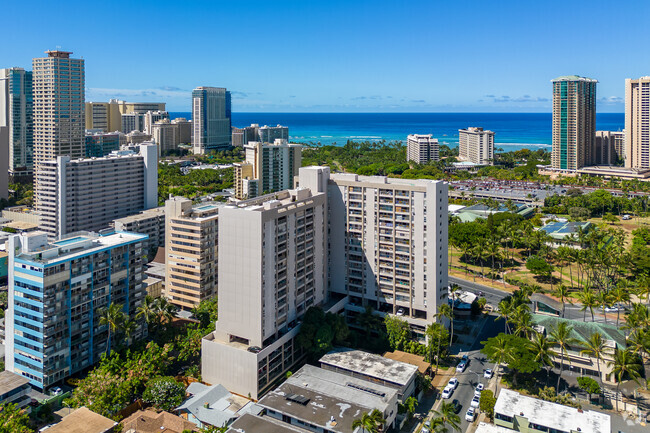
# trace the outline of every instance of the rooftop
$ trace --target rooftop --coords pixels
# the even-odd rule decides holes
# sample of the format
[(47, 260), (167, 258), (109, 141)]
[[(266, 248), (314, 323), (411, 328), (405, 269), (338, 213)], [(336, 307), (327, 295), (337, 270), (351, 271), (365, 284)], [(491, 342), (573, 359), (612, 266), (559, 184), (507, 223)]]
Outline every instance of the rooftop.
[(576, 75), (568, 75), (566, 76), (561, 76), (556, 78), (552, 80), (552, 82), (569, 81), (583, 81), (588, 82), (595, 83), (599, 82), (595, 79), (589, 78)]
[(272, 418), (268, 416), (264, 416), (262, 417), (249, 414), (246, 414), (236, 420), (225, 433), (307, 433), (308, 431)]
[(409, 364), (416, 366), (421, 374), (425, 374), (430, 367), (429, 363), (425, 361), (423, 356), (416, 355), (401, 351), (396, 350), (396, 351), (383, 353), (383, 356), (388, 359)]
[(3, 395), (13, 390), (21, 387), (29, 383), (29, 379), (17, 374), (10, 371), (5, 370), (5, 371), (0, 372), (0, 395)]
[(127, 432), (131, 429), (138, 433), (182, 433), (184, 430), (199, 431), (195, 424), (180, 417), (165, 411), (158, 413), (152, 410), (141, 410), (124, 419), (121, 423), (123, 427), (122, 431)]
[(353, 421), (364, 413), (377, 409), (385, 413), (393, 404), (396, 411), (397, 391), (388, 387), (309, 365), (305, 365), (290, 377), (280, 386), (270, 392), (259, 401), (260, 406), (282, 413), (311, 424), (316, 425), (328, 430), (350, 432)]
[(494, 412), (509, 416), (523, 416), (531, 423), (565, 432), (598, 433), (610, 433), (611, 429), (610, 415), (590, 410), (582, 410), (525, 396), (508, 389), (502, 389), (495, 405)]
[(539, 229), (545, 232), (554, 239), (558, 240), (562, 240), (572, 235), (580, 232), (580, 230), (587, 232), (591, 228), (593, 224), (589, 222), (565, 222), (555, 221), (549, 223), (545, 225)]
[(330, 352), (322, 357), (318, 362), (350, 371), (362, 373), (367, 376), (373, 377), (403, 386), (408, 384), (418, 370), (416, 366), (402, 362), (388, 359), (378, 355), (362, 351), (344, 348)]
[(444, 182), (441, 180), (419, 179), (411, 179), (391, 178), (384, 176), (366, 176), (349, 173), (331, 173), (330, 177), (330, 181), (337, 182), (362, 182), (374, 184), (383, 184), (388, 185), (416, 187), (424, 188), (428, 184), (433, 183)]
[(23, 246), (22, 252), (16, 257), (25, 261), (39, 263), (43, 265), (50, 265), (65, 260), (69, 260), (84, 255), (120, 245), (145, 240), (149, 236), (140, 234), (124, 232), (113, 232), (107, 235), (101, 235), (91, 232), (80, 232), (72, 234), (68, 237), (52, 243), (47, 243), (47, 236), (44, 232), (38, 231), (34, 231), (20, 235)]
[(565, 319), (559, 317), (541, 314), (532, 314), (532, 320), (536, 325), (544, 327), (547, 333), (556, 328), (559, 323), (564, 322), (568, 324), (571, 328), (570, 337), (576, 339), (582, 343), (587, 342), (591, 335), (595, 333), (601, 334), (605, 340), (610, 340), (612, 347), (615, 342), (619, 349), (624, 349), (626, 346), (626, 341), (625, 334), (615, 326), (603, 323), (595, 322), (585, 322), (578, 320)]
[(117, 422), (96, 413), (84, 407), (75, 410), (65, 417), (57, 424), (47, 429), (47, 433), (103, 433), (108, 431), (112, 431)]
[(226, 388), (219, 384), (212, 386), (208, 386), (197, 382), (191, 384), (187, 389), (187, 393), (191, 395), (182, 405), (176, 408), (176, 411), (186, 411), (191, 413), (199, 420), (204, 423), (219, 427), (223, 426), (229, 423), (232, 419), (238, 417), (237, 412), (241, 409), (248, 403), (247, 399), (233, 395)]
[(145, 210), (137, 214), (131, 215), (121, 218), (115, 220), (116, 222), (120, 222), (126, 224), (137, 221), (143, 220), (149, 218), (158, 217), (162, 216), (164, 219), (165, 211), (164, 205), (160, 207)]
[(480, 422), (475, 431), (475, 433), (513, 433), (513, 430), (503, 427), (492, 424), (489, 424), (484, 422)]

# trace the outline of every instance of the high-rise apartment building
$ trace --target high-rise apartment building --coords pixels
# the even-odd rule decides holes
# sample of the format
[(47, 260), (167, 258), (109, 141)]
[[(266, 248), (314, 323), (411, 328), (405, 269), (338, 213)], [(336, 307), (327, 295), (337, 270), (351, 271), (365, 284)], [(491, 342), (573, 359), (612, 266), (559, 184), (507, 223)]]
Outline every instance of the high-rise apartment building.
[(154, 123), (150, 128), (153, 141), (156, 143), (158, 150), (158, 156), (166, 155), (168, 151), (176, 150), (180, 142), (179, 139), (179, 131), (177, 125), (170, 122), (168, 118), (165, 118)]
[[(375, 309), (395, 314), (400, 312), (409, 320), (424, 326), (433, 320), (439, 305), (444, 301), (447, 291), (448, 186), (444, 181), (395, 179), (379, 176), (360, 176), (353, 174), (332, 174), (329, 178), (329, 243), (330, 271), (329, 291), (349, 296), (351, 301), (359, 305), (372, 305)], [(303, 167), (300, 171), (300, 185), (303, 186)]]
[(646, 76), (638, 79), (626, 79), (625, 84), (625, 127), (626, 167), (635, 168), (650, 168), (650, 76)]
[(102, 158), (73, 159), (68, 156), (62, 156), (42, 162), (39, 177), (42, 186), (37, 190), (36, 198), (40, 216), (40, 226), (53, 240), (68, 233), (84, 230), (89, 231), (98, 231), (108, 227), (113, 220), (157, 206), (157, 151), (155, 145), (140, 145), (140, 154), (129, 151), (120, 151)]
[(285, 140), (276, 139), (274, 143), (250, 142), (244, 146), (245, 154), (245, 161), (240, 164), (235, 164), (234, 171), (235, 195), (236, 199), (246, 199), (255, 197), (263, 194), (293, 188), (294, 178), (297, 174), (302, 162), (302, 145), (289, 143)]
[(37, 171), (35, 188), (37, 193), (40, 186), (38, 171), (42, 162), (48, 160), (65, 155), (74, 159), (85, 157), (85, 81), (84, 60), (71, 58), (71, 52), (59, 51), (47, 51), (47, 57), (33, 59), (34, 140), (34, 166)]
[(0, 126), (0, 199), (8, 199), (9, 196), (8, 191), (9, 176), (8, 172), (9, 168), (9, 127), (5, 126)]
[(143, 113), (126, 113), (121, 115), (121, 131), (126, 134), (135, 131), (143, 132), (145, 128), (145, 122)]
[(625, 158), (623, 142), (624, 143), (624, 131), (595, 131), (594, 146), (591, 155), (591, 165), (616, 165), (619, 161), (623, 161)]
[(150, 111), (144, 114), (144, 128), (143, 132), (144, 132), (150, 135), (153, 135), (152, 129), (154, 124), (162, 120), (169, 120), (169, 113), (165, 111)]
[(274, 143), (277, 139), (289, 141), (289, 136), (288, 127), (279, 125), (275, 126), (269, 126), (265, 125), (261, 127), (259, 127), (257, 132), (258, 136), (258, 141), (265, 143)]
[(468, 128), (459, 130), (459, 157), (464, 160), (480, 165), (493, 165), (494, 155), (494, 131), (485, 130), (481, 127), (470, 127)]
[(202, 341), (202, 375), (207, 382), (220, 383), (233, 392), (245, 395), (249, 393), (254, 400), (303, 357), (302, 352), (294, 341), (298, 331), (297, 322), (309, 307), (322, 304), (326, 297), (327, 251), (327, 200), (325, 178), (321, 178), (322, 192), (307, 188), (285, 191), (223, 207), (219, 213), (219, 282), (219, 319), (215, 331)]
[(184, 144), (191, 144), (192, 136), (192, 122), (187, 120), (186, 118), (174, 118), (171, 122), (178, 130), (178, 139), (179, 143)]
[(552, 159), (552, 169), (574, 171), (590, 164), (596, 125), (596, 88), (597, 80), (573, 75), (559, 77), (553, 80)]
[(11, 68), (7, 69), (0, 69), (0, 127), (8, 127), (7, 157), (9, 177), (13, 180), (31, 176), (33, 171), (33, 97), (32, 72), (19, 68)]
[(392, 179), (384, 177), (331, 174), (328, 167), (302, 167), (299, 174), (300, 187), (228, 205), (219, 211), (219, 319), (214, 332), (204, 337), (202, 344), (202, 375), (207, 382), (222, 384), (233, 392), (257, 398), (304, 356), (295, 342), (301, 317), (310, 306), (322, 306), (326, 311), (337, 312), (349, 301), (354, 311), (368, 305), (384, 313), (401, 315), (408, 322), (413, 331), (423, 336), (425, 327), (434, 320), (439, 305), (447, 301), (447, 184), (441, 181)]
[(114, 220), (113, 226), (116, 231), (130, 232), (135, 233), (144, 234), (148, 236), (147, 243), (147, 262), (153, 260), (159, 248), (165, 248), (165, 207), (158, 207), (142, 211), (143, 212)]
[(93, 157), (104, 157), (115, 151), (120, 150), (120, 146), (126, 143), (126, 136), (119, 131), (107, 133), (101, 132), (92, 132), (86, 131), (85, 140), (85, 156), (90, 158)]
[(224, 88), (208, 87), (198, 87), (192, 91), (192, 113), (193, 135), (192, 141), (194, 154), (206, 154), (215, 150), (222, 150), (228, 148), (231, 144), (231, 93)]
[(29, 378), (31, 385), (42, 390), (94, 364), (111, 348), (108, 326), (100, 323), (100, 311), (111, 304), (119, 305), (136, 325), (132, 338), (146, 336), (146, 325), (142, 319), (136, 318), (136, 310), (146, 294), (143, 282), (143, 245), (146, 235), (119, 232), (104, 236), (87, 233), (49, 243), (46, 232), (31, 232), (9, 238), (9, 266), (8, 307), (5, 321), (6, 333), (5, 369)]
[(218, 246), (219, 214), (224, 205), (223, 203), (203, 203), (194, 207), (191, 200), (181, 197), (173, 197), (166, 201), (165, 206), (166, 221), (165, 226), (165, 240), (166, 270), (165, 295), (170, 302), (185, 310), (190, 310), (198, 305), (202, 301), (217, 295)]
[(431, 161), (439, 161), (439, 149), (438, 140), (433, 138), (431, 134), (426, 135), (420, 134), (412, 134), (407, 136), (407, 161), (412, 161), (421, 164), (425, 164)]

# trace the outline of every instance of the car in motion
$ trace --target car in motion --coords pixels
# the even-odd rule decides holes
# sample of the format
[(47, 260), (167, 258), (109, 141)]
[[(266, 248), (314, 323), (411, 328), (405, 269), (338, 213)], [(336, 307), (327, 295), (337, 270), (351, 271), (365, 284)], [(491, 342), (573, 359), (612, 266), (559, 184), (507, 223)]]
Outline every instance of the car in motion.
[(465, 361), (461, 361), (456, 368), (456, 371), (460, 373), (464, 372), (467, 366), (467, 364)]
[(462, 406), (458, 399), (454, 399), (451, 404), (452, 404), (454, 413), (459, 414), (462, 408)]

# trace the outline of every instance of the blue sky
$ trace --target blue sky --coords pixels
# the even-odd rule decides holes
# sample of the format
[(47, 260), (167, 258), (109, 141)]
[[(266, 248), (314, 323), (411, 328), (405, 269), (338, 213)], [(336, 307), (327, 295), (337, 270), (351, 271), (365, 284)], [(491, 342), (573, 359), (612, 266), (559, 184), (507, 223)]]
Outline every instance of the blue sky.
[(550, 112), (551, 78), (574, 73), (598, 79), (599, 112), (623, 112), (624, 79), (650, 75), (650, 59), (643, 47), (650, 41), (647, 22), (650, 11), (650, 1), (545, 1), (337, 0), (321, 1), (311, 0), (153, 1), (149, 0), (92, 2), (76, 0), (42, 1), (3, 2), (2, 19), (3, 42), (0, 48), (0, 67), (20, 66), (31, 69), (31, 58), (58, 46), (86, 59), (87, 100), (101, 101), (111, 98), (167, 102), (169, 111), (190, 111), (190, 89), (201, 85), (226, 87), (233, 92), (234, 111), (290, 112)]

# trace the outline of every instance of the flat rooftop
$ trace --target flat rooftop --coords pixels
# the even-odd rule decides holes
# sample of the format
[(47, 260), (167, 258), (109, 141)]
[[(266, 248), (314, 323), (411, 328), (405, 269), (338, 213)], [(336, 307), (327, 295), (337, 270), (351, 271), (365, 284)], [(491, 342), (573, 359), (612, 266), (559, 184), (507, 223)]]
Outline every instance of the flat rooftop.
[(509, 416), (523, 416), (531, 423), (566, 432), (579, 431), (583, 433), (611, 433), (611, 420), (609, 415), (591, 410), (582, 411), (575, 408), (525, 396), (509, 389), (501, 389), (493, 412)]
[(267, 416), (257, 416), (249, 414), (245, 414), (237, 419), (225, 433), (307, 433), (308, 431), (272, 418)]
[(0, 395), (3, 395), (13, 390), (21, 387), (29, 383), (29, 379), (17, 374), (10, 371), (4, 371), (0, 372)]
[(85, 406), (75, 410), (63, 418), (61, 422), (47, 429), (48, 433), (103, 433), (108, 431), (118, 424), (117, 422), (91, 411)]
[(480, 422), (475, 431), (475, 433), (513, 433), (513, 430), (503, 427), (492, 424), (489, 424), (484, 422)]
[[(44, 265), (50, 265), (61, 261), (70, 260), (80, 256), (95, 252), (120, 245), (147, 239), (148, 235), (124, 232), (115, 232), (111, 234), (103, 236), (92, 232), (83, 232), (83, 234), (78, 234), (50, 243), (45, 243), (28, 251), (23, 252), (16, 258), (25, 261), (38, 263)], [(45, 232), (33, 231), (20, 236), (29, 238), (45, 235)]]
[(320, 426), (327, 430), (344, 431), (352, 431), (352, 423), (364, 413), (377, 409), (384, 412), (389, 408), (391, 404), (396, 406), (397, 398), (397, 391), (391, 388), (316, 367), (309, 365), (305, 365), (277, 388), (271, 391), (258, 402), (260, 406), (288, 415), (311, 424)]
[(165, 212), (165, 208), (163, 207), (154, 208), (143, 211), (137, 214), (131, 215), (121, 218), (114, 220), (125, 224), (149, 218), (160, 216), (164, 216)]
[(335, 350), (323, 356), (319, 361), (321, 364), (325, 364), (349, 371), (355, 372), (403, 386), (407, 385), (418, 370), (416, 366), (402, 362), (385, 358), (381, 356), (358, 350), (344, 349)]
[(362, 182), (372, 184), (383, 184), (389, 186), (402, 186), (419, 187), (423, 188), (430, 183), (434, 183), (443, 182), (443, 180), (419, 179), (410, 179), (392, 178), (384, 176), (366, 176), (348, 173), (330, 173), (330, 180), (336, 183), (341, 182)]

